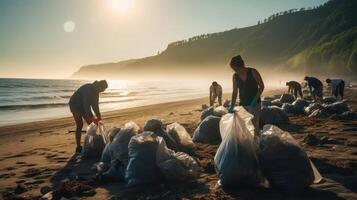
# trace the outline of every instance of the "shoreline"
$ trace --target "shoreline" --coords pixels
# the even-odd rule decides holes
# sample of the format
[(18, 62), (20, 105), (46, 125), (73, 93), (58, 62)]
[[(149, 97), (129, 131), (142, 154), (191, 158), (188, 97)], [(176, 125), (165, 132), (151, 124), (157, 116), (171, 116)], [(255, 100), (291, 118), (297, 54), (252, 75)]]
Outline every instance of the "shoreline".
[[(0, 126), (0, 138), (15, 134), (23, 135), (24, 134), (29, 134), (33, 132), (46, 132), (46, 129), (55, 129), (62, 128), (68, 126), (74, 126), (74, 122), (71, 116), (66, 117), (62, 117), (51, 119), (47, 119), (38, 121), (28, 122), (23, 123)], [(185, 100), (171, 101), (140, 106), (113, 110), (111, 111), (106, 111), (102, 113), (104, 123), (108, 120), (126, 116), (129, 114), (133, 114), (155, 109), (161, 107), (168, 107), (173, 108), (173, 107), (185, 104), (185, 105), (190, 104), (200, 105), (205, 104), (209, 104), (208, 97), (201, 97), (189, 99)], [(283, 88), (279, 89), (268, 89), (264, 91), (262, 96), (272, 95), (283, 91)], [(230, 99), (230, 93), (224, 93), (222, 98), (222, 102), (225, 99)], [(86, 127), (85, 123), (83, 127)]]

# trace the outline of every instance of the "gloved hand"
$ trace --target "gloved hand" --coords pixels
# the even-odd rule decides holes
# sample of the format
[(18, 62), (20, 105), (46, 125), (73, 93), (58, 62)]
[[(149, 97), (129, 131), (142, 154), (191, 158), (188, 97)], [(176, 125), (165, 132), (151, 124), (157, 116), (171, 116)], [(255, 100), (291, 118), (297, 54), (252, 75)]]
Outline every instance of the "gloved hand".
[(251, 107), (255, 107), (257, 104), (257, 97), (254, 97), (250, 104)]
[(228, 109), (228, 113), (234, 113), (234, 107), (230, 106)]

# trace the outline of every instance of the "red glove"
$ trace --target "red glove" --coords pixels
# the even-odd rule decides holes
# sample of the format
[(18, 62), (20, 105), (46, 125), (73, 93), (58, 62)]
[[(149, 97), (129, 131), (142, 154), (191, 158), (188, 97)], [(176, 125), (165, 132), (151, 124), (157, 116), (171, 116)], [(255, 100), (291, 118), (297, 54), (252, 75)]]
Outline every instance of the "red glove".
[(93, 116), (93, 121), (97, 126), (98, 124), (102, 119), (101, 118), (101, 117), (94, 118)]

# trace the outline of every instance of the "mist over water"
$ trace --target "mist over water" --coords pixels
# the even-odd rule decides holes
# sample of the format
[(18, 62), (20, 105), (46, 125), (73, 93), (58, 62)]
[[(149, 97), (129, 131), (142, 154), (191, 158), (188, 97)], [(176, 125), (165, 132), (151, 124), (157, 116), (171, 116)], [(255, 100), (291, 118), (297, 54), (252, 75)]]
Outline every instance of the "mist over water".
[[(6, 125), (57, 118), (60, 117), (71, 116), (68, 106), (69, 99), (76, 89), (84, 84), (94, 82), (91, 80), (50, 80), (28, 79), (0, 79), (0, 125)], [(100, 94), (100, 107), (102, 112), (113, 110), (140, 106), (166, 102), (182, 100), (208, 96), (208, 89), (211, 81), (191, 81), (187, 80), (173, 81), (130, 81), (108, 80), (109, 87), (106, 91)], [(226, 91), (230, 91), (230, 84), (222, 84)]]

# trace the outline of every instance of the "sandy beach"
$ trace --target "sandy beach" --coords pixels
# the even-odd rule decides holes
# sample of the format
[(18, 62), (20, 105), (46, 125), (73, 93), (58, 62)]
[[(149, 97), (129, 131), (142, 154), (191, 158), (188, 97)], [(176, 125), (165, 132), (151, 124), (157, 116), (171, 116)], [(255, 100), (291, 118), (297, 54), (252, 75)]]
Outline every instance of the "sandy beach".
[[(71, 177), (80, 177), (84, 179), (89, 179), (95, 174), (90, 168), (97, 160), (81, 160), (79, 156), (74, 156), (75, 144), (73, 131), (75, 127), (71, 117), (59, 119), (7, 126), (0, 127), (0, 192), (5, 195), (12, 191), (20, 196), (36, 199), (41, 196), (41, 191), (45, 186), (56, 187), (61, 181)], [(292, 116), (289, 124), (282, 128), (288, 131), (297, 139), (313, 161), (324, 178), (321, 184), (312, 185), (310, 190), (300, 196), (288, 199), (357, 199), (357, 121), (348, 121), (328, 119), (312, 119), (305, 116)], [(113, 199), (146, 197), (146, 199), (284, 199), (289, 198), (272, 189), (250, 188), (243, 188), (233, 191), (223, 191), (214, 187), (218, 179), (214, 169), (213, 158), (219, 145), (197, 144), (194, 155), (198, 160), (202, 168), (201, 175), (197, 181), (188, 183), (168, 184), (158, 185), (148, 188), (144, 188), (139, 191), (127, 191), (123, 183), (94, 184), (95, 193), (81, 198), (86, 199)], [(142, 127), (147, 119), (160, 119), (166, 124), (177, 122), (184, 126), (191, 135), (196, 129), (200, 114), (201, 104), (207, 104), (208, 98), (195, 99), (140, 107), (106, 112), (103, 116), (106, 129), (115, 126), (119, 127), (129, 121), (133, 121)], [(306, 145), (303, 141), (304, 137), (309, 133), (320, 137), (324, 136), (334, 139), (334, 143), (315, 146)], [(346, 95), (347, 101), (352, 111), (357, 111), (357, 89), (346, 89)], [(267, 96), (282, 93), (282, 90), (271, 90), (262, 95)], [(229, 98), (228, 94), (224, 97)], [(17, 185), (21, 185), (20, 189)]]

